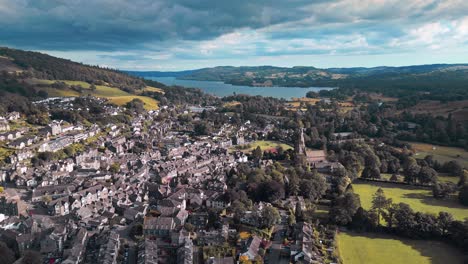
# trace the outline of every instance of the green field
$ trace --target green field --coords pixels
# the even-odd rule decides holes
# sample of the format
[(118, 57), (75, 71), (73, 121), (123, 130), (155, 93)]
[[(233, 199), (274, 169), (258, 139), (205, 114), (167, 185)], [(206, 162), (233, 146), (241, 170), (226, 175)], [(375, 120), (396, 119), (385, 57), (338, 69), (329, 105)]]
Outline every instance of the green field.
[(108, 97), (109, 101), (117, 105), (124, 105), (129, 102), (136, 98), (142, 100), (144, 104), (145, 109), (148, 110), (154, 110), (158, 109), (158, 103), (155, 99), (144, 96), (129, 95), (127, 96), (120, 96)]
[(367, 209), (371, 208), (372, 195), (376, 192), (379, 187), (383, 189), (387, 198), (392, 198), (394, 203), (399, 203), (401, 202), (409, 204), (414, 211), (437, 214), (441, 211), (450, 212), (457, 220), (463, 220), (468, 217), (468, 207), (462, 206), (458, 201), (456, 197), (452, 197), (441, 200), (433, 198), (431, 190), (418, 187), (390, 183), (370, 182), (354, 182), (353, 185), (354, 192), (360, 195), (361, 204), (363, 208)]
[(423, 143), (409, 142), (415, 151), (415, 158), (423, 158), (428, 155), (433, 155), (435, 160), (443, 163), (448, 161), (455, 160), (459, 162), (466, 168), (468, 168), (468, 152), (461, 148), (441, 146)]
[(435, 241), (403, 239), (388, 235), (364, 233), (343, 232), (338, 235), (338, 249), (341, 257), (344, 264), (384, 264), (411, 263), (425, 264), (423, 263), (441, 264), (450, 263), (452, 264), (463, 263), (463, 257), (462, 253), (446, 244)]
[(261, 141), (257, 141), (241, 146), (235, 146), (230, 149), (233, 150), (239, 150), (245, 153), (248, 153), (255, 149), (256, 149), (259, 145), (262, 150), (263, 151), (268, 150), (274, 148), (282, 147), (284, 151), (285, 150), (292, 149), (292, 147), (291, 146), (280, 142), (275, 141), (271, 141), (259, 140)]
[[(61, 96), (65, 97), (70, 96), (91, 95), (93, 96), (107, 98), (110, 102), (120, 106), (124, 105), (134, 99), (137, 98), (142, 100), (144, 104), (145, 110), (154, 110), (158, 109), (158, 101), (150, 97), (134, 95), (126, 92), (117, 88), (108, 86), (100, 85), (96, 85), (96, 90), (89, 90), (91, 84), (81, 81), (77, 81), (59, 80), (69, 85), (79, 85), (85, 89), (81, 94), (76, 91), (72, 90), (57, 89), (49, 87), (41, 88), (44, 90), (52, 97), (57, 96)], [(51, 84), (55, 82), (51, 80), (32, 79), (28, 82), (38, 84)], [(148, 87), (144, 89), (155, 92), (161, 92), (162, 90), (158, 88), (152, 87)]]

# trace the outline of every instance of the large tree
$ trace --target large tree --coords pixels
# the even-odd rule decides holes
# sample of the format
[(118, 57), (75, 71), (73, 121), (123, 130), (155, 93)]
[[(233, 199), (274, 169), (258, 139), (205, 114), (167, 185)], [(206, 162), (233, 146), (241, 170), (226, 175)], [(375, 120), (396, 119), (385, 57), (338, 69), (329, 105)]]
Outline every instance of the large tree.
[(262, 211), (261, 213), (262, 215), (263, 224), (267, 227), (269, 228), (273, 226), (278, 223), (279, 223), (280, 219), (280, 215), (278, 211), (275, 207), (271, 206), (265, 206)]
[(343, 195), (337, 198), (329, 213), (330, 219), (334, 223), (342, 225), (346, 225), (352, 221), (352, 218), (358, 209), (360, 207), (361, 207), (359, 195), (349, 191)]
[(384, 189), (379, 188), (373, 196), (372, 203), (372, 210), (376, 210), (377, 216), (377, 225), (380, 225), (380, 218), (385, 211), (384, 210), (388, 209), (392, 202), (392, 199), (390, 198), (387, 199), (383, 190)]

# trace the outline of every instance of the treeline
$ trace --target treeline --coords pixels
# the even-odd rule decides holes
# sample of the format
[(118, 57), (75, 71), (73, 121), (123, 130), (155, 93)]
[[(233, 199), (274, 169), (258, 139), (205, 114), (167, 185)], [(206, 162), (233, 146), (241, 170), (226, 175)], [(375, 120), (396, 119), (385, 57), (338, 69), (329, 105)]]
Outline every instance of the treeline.
[[(436, 239), (448, 242), (460, 248), (463, 252), (468, 253), (468, 222), (455, 220), (452, 215), (446, 212), (441, 212), (437, 215), (415, 212), (408, 204), (402, 203), (393, 203), (392, 199), (386, 198), (384, 191), (380, 189), (373, 195), (372, 206), (370, 210), (366, 210), (361, 207), (359, 195), (354, 193), (351, 185), (345, 194), (336, 199), (333, 204), (329, 214), (330, 220), (334, 223), (340, 225), (347, 226), (356, 231), (379, 232), (393, 234), (413, 239)], [(385, 223), (380, 222), (384, 219)]]
[(142, 93), (142, 95), (152, 97), (157, 100), (163, 105), (166, 105), (171, 103), (177, 105), (183, 105), (188, 104), (205, 106), (210, 105), (219, 105), (220, 99), (214, 96), (207, 94), (203, 92), (199, 89), (191, 88), (187, 88), (179, 86), (167, 86), (163, 84), (153, 80), (149, 80), (145, 79), (144, 81), (146, 85), (161, 88), (165, 93), (151, 92), (147, 91)]

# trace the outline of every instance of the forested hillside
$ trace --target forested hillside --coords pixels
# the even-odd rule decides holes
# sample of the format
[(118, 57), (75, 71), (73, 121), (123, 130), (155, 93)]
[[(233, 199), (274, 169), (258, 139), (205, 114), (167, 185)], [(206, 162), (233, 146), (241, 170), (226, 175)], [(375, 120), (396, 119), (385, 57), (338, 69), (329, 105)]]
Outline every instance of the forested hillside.
[(119, 88), (128, 91), (144, 88), (146, 86), (143, 80), (115, 70), (102, 68), (95, 66), (90, 66), (40, 53), (36, 52), (25, 51), (7, 48), (0, 48), (0, 56), (8, 58), (15, 64), (26, 72), (28, 76), (23, 77), (32, 77), (40, 79), (55, 80), (69, 80), (82, 81), (98, 85), (106, 83), (111, 86)]

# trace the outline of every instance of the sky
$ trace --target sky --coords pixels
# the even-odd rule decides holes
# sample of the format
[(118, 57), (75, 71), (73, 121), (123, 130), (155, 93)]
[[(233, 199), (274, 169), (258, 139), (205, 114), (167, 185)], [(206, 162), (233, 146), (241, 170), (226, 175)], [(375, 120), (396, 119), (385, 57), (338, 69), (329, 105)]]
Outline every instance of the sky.
[(0, 0), (0, 46), (38, 51), (84, 63), (128, 70), (142, 70), (173, 71), (225, 65), (240, 66), (269, 65), (280, 66), (351, 67), (395, 66), (440, 63), (468, 63), (468, 1), (462, 0), (227, 0)]

